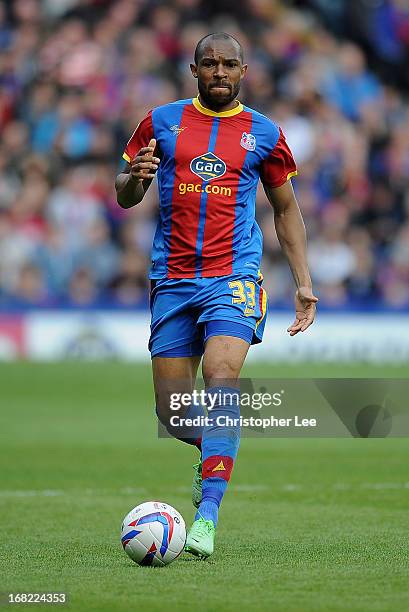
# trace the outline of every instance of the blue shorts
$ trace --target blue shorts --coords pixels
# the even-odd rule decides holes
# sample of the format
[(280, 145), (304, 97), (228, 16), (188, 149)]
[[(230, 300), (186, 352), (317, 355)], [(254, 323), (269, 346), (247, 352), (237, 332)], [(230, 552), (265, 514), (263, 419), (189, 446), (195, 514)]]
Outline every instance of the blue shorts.
[(220, 277), (187, 279), (161, 279), (152, 281), (151, 300), (151, 334), (149, 344), (150, 356), (177, 357), (203, 355), (205, 343), (210, 336), (225, 335), (242, 338), (250, 344), (255, 344), (262, 341), (267, 309), (267, 296), (261, 285), (262, 279), (261, 273), (257, 279), (249, 275), (236, 275)]

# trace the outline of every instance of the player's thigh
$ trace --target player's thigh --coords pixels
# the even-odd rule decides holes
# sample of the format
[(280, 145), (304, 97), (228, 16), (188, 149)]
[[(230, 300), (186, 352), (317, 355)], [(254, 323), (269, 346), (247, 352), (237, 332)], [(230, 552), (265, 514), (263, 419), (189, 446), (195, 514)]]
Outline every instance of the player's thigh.
[(207, 300), (204, 304), (198, 322), (205, 325), (204, 341), (205, 346), (202, 370), (206, 385), (212, 385), (211, 381), (225, 379), (233, 381), (238, 378), (250, 345), (261, 341), (266, 311), (266, 299), (260, 281), (246, 275), (233, 276), (214, 279), (209, 283), (209, 295)]
[(211, 336), (206, 342), (202, 366), (203, 377), (207, 387), (218, 385), (229, 386), (239, 378), (240, 372), (248, 352), (250, 343), (243, 338), (224, 335)]
[(167, 420), (171, 412), (170, 407), (171, 393), (191, 393), (195, 384), (198, 367), (201, 359), (200, 354), (195, 356), (177, 357), (163, 357), (157, 356), (152, 358), (152, 371), (155, 394), (156, 408), (159, 417), (162, 421)]
[(197, 312), (192, 303), (196, 292), (195, 279), (190, 282), (182, 280), (176, 283), (174, 279), (166, 280), (157, 281), (151, 292), (151, 333), (149, 343), (149, 349), (152, 357), (192, 357), (203, 353), (203, 344), (199, 335), (197, 325)]

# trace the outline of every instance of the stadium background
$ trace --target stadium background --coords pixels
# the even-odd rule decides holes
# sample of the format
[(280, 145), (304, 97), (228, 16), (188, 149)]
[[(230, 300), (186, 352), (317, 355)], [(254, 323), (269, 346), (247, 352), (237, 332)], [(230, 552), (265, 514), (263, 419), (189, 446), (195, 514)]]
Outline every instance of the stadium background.
[[(265, 237), (263, 271), (273, 317), (275, 330), (267, 338), (278, 348), (270, 358), (314, 351), (322, 357), (395, 360), (409, 357), (407, 314), (409, 310), (409, 141), (408, 80), (409, 16), (405, 0), (301, 1), (250, 0), (246, 2), (187, 0), (168, 2), (85, 0), (19, 0), (0, 3), (0, 354), (5, 358), (24, 356), (49, 359), (84, 354), (146, 359), (147, 266), (159, 199), (154, 185), (140, 207), (123, 212), (116, 204), (113, 182), (126, 141), (148, 109), (177, 98), (194, 96), (196, 85), (188, 68), (197, 39), (210, 30), (226, 29), (241, 39), (250, 68), (240, 98), (281, 124), (298, 162), (299, 174), (294, 183), (308, 229), (310, 263), (323, 321), (305, 342), (286, 342), (284, 330), (292, 308), (293, 282), (275, 236), (271, 209), (260, 187), (257, 216)], [(109, 309), (135, 316), (94, 317), (90, 313)], [(343, 333), (329, 346), (324, 339), (343, 321)], [(364, 317), (327, 317), (324, 313), (365, 313)], [(118, 339), (132, 336), (140, 339), (127, 349)], [(49, 316), (64, 310), (64, 317)], [(346, 339), (345, 329), (355, 330)], [(357, 342), (356, 329), (363, 331)]]
[(409, 134), (408, 90), (409, 8), (406, 0), (244, 0), (149, 0), (0, 0), (0, 488), (1, 602), (6, 591), (67, 591), (72, 610), (235, 610), (241, 608), (287, 612), (408, 610), (409, 544), (407, 532), (408, 439), (243, 439), (239, 459), (223, 506), (215, 556), (207, 563), (198, 563), (184, 555), (162, 573), (135, 567), (119, 548), (119, 522), (130, 508), (147, 499), (163, 499), (180, 510), (188, 523), (192, 516), (189, 494), (192, 448), (156, 437), (148, 348), (147, 267), (157, 208), (157, 193), (154, 184), (140, 207), (124, 212), (116, 205), (113, 184), (125, 143), (141, 117), (151, 107), (196, 93), (188, 68), (197, 39), (210, 31), (223, 29), (236, 35), (244, 44), (249, 70), (240, 98), (282, 124), (300, 167), (294, 183), (307, 226), (311, 269), (320, 303), (317, 323), (304, 335), (290, 339), (285, 331), (293, 316), (293, 284), (274, 235), (272, 213), (260, 189), (257, 214), (266, 240), (263, 270), (270, 299), (270, 315), (264, 343), (254, 348), (244, 374), (257, 378), (328, 377), (406, 377), (409, 352)]

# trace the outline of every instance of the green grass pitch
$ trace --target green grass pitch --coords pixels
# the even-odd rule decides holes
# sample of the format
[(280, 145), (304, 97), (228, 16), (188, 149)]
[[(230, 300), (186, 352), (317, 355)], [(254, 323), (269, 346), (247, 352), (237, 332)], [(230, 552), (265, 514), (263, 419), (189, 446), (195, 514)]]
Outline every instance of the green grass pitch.
[[(68, 592), (69, 603), (61, 608), (78, 611), (181, 610), (262, 610), (290, 612), (343, 611), (403, 611), (409, 609), (409, 480), (408, 471), (409, 439), (244, 439), (230, 487), (223, 503), (214, 556), (203, 562), (184, 554), (167, 568), (139, 568), (128, 559), (118, 542), (121, 519), (135, 504), (156, 498), (174, 505), (190, 524), (193, 514), (190, 499), (191, 466), (196, 458), (195, 450), (173, 440), (157, 440), (153, 408), (153, 396), (148, 365), (75, 363), (47, 364), (20, 363), (0, 365), (1, 517), (1, 592)], [(252, 364), (245, 373), (260, 376), (363, 376), (382, 377), (407, 375), (404, 367), (389, 368), (362, 366), (259, 366)], [(20, 605), (15, 609), (30, 609), (34, 606)]]

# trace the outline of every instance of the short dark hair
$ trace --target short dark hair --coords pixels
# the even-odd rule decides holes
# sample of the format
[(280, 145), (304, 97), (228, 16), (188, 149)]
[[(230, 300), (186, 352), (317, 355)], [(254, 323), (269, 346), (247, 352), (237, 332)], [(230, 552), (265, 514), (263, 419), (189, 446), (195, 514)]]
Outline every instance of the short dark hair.
[(195, 65), (197, 65), (201, 57), (203, 49), (208, 39), (217, 40), (230, 40), (234, 42), (238, 46), (239, 52), (239, 56), (242, 64), (244, 60), (243, 50), (242, 46), (238, 40), (230, 34), (223, 32), (217, 32), (215, 33), (211, 33), (203, 37), (197, 44), (194, 55), (194, 59)]

